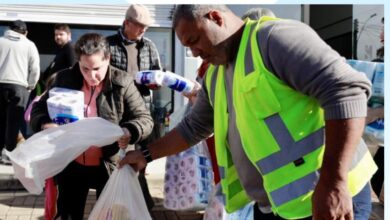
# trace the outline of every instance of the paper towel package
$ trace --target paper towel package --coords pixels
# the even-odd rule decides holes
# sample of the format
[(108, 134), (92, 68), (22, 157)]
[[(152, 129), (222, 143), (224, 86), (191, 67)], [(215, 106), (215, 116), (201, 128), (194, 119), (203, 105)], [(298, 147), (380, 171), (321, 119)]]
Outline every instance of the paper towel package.
[(48, 112), (50, 117), (53, 121), (55, 123), (60, 125), (65, 124), (71, 123), (75, 121), (80, 120), (84, 118), (84, 96), (83, 92), (75, 90), (68, 89), (55, 87), (49, 91), (49, 97), (47, 101)]

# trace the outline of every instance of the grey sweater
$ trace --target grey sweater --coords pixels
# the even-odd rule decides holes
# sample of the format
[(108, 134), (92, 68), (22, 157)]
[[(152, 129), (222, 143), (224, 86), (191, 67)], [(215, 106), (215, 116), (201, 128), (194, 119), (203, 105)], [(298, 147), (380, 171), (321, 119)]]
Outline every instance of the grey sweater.
[[(265, 66), (269, 70), (293, 89), (317, 99), (324, 110), (325, 119), (340, 119), (360, 117), (366, 117), (366, 103), (370, 93), (371, 84), (362, 73), (357, 72), (346, 63), (344, 58), (331, 48), (309, 27), (301, 22), (290, 20), (268, 21), (257, 34), (260, 50)], [(226, 65), (226, 74), (225, 81), (228, 103), (229, 120), (228, 141), (234, 164), (237, 168), (240, 181), (249, 196), (263, 206), (270, 205), (267, 198), (262, 185), (262, 178), (243, 151), (239, 133), (236, 126), (235, 110), (232, 104), (232, 84), (234, 69), (233, 63)], [(178, 126), (178, 130), (188, 143), (194, 144), (213, 133), (213, 109), (209, 102), (207, 90), (203, 82), (203, 88), (198, 95), (198, 98), (190, 113), (186, 116)], [(363, 141), (359, 145), (365, 145)]]

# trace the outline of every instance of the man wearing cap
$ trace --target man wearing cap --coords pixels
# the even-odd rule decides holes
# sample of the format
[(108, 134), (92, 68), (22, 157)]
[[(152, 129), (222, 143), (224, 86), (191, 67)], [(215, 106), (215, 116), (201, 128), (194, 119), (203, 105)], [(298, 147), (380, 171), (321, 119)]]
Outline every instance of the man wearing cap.
[[(39, 78), (40, 70), (38, 51), (34, 43), (26, 38), (27, 34), (27, 26), (22, 20), (16, 20), (11, 23), (9, 30), (5, 31), (4, 36), (0, 38), (0, 124), (0, 153), (5, 146), (5, 150), (12, 151), (16, 147), (19, 130), (24, 119), (23, 118), (24, 110), (28, 100), (29, 93), (35, 86)], [(3, 162), (4, 157), (3, 155), (2, 160)]]
[[(154, 22), (150, 15), (149, 11), (145, 6), (134, 4), (129, 6), (126, 12), (125, 18), (122, 25), (119, 29), (117, 34), (107, 37), (110, 46), (111, 58), (110, 63), (111, 65), (127, 72), (133, 76), (139, 71), (148, 70), (157, 70), (161, 69), (159, 54), (155, 44), (149, 39), (143, 36), (148, 27)], [(155, 205), (149, 192), (143, 169), (140, 173), (139, 179), (144, 196), (149, 209), (149, 210)], [(146, 86), (136, 84), (137, 87), (149, 109), (152, 101), (151, 96), (151, 91), (148, 89), (155, 89)], [(151, 137), (159, 137), (158, 129), (154, 129), (152, 134), (146, 142), (149, 142)]]

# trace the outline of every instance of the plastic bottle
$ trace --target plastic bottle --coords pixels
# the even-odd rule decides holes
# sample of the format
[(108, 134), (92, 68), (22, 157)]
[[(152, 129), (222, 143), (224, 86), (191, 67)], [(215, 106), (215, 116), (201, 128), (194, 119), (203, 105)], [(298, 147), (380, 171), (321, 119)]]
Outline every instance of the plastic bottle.
[(183, 77), (173, 73), (169, 71), (153, 70), (148, 70), (146, 71), (141, 71), (137, 73), (135, 79), (138, 84), (142, 84), (147, 85), (152, 84), (156, 84), (160, 86), (166, 86), (170, 88), (179, 92), (191, 92), (195, 85), (195, 83)]

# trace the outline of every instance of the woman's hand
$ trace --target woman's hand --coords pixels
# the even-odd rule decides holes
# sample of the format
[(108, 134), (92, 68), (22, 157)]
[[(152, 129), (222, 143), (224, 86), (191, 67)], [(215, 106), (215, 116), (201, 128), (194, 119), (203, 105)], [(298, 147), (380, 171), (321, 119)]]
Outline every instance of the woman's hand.
[(120, 148), (125, 149), (128, 145), (131, 138), (131, 134), (127, 128), (122, 128), (122, 129), (124, 133), (125, 134), (118, 139), (118, 144)]
[(43, 130), (51, 128), (58, 127), (58, 125), (54, 123), (45, 123), (47, 124), (42, 124), (41, 126), (41, 130)]

